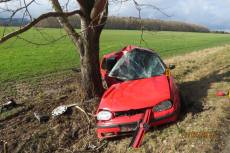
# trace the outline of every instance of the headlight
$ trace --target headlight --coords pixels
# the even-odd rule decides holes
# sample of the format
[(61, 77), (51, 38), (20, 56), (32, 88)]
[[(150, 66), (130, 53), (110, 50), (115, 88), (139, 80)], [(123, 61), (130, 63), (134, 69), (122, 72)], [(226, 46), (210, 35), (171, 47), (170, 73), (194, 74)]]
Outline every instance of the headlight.
[(163, 102), (162, 102), (154, 107), (153, 106), (153, 111), (156, 112), (160, 112), (171, 108), (172, 106), (172, 102), (170, 101), (165, 101)]
[(102, 121), (110, 120), (112, 117), (112, 113), (108, 111), (100, 111), (97, 115), (97, 120), (104, 120)]

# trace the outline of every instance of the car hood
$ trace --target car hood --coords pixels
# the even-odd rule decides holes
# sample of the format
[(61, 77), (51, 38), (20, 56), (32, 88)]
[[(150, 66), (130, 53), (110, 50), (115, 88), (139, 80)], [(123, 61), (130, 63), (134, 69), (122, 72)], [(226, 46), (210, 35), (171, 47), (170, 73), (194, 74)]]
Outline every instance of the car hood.
[(99, 106), (99, 110), (103, 109), (105, 110), (109, 110), (113, 112), (120, 111), (124, 111), (136, 109), (140, 109), (154, 106), (163, 101), (166, 100), (170, 99), (170, 91), (169, 87), (168, 78), (164, 75), (160, 76), (157, 76), (145, 79), (135, 80), (120, 83), (112, 85), (104, 94), (101, 101)]

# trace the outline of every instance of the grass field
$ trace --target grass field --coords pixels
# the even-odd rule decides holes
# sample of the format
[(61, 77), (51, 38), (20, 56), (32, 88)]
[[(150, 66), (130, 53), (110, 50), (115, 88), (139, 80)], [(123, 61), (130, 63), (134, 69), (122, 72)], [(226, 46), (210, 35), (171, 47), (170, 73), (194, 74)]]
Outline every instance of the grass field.
[[(49, 45), (34, 45), (19, 39), (13, 39), (1, 45), (0, 46), (0, 83), (17, 80), (40, 75), (70, 69), (79, 66), (79, 57), (70, 40), (66, 37)], [(141, 46), (155, 49), (161, 56), (166, 57), (193, 51), (196, 50), (217, 46), (230, 43), (230, 35), (224, 34), (200, 33), (171, 32), (146, 32), (144, 34), (145, 44), (143, 41)], [(140, 31), (114, 30), (104, 30), (102, 34), (101, 45), (101, 55), (102, 55), (113, 50), (117, 50), (129, 44), (132, 44), (140, 46)], [(37, 30), (31, 30), (21, 36), (30, 41), (38, 43), (46, 43), (55, 38), (59, 38), (64, 32), (59, 29), (41, 29), (43, 36)], [(4, 30), (0, 27), (0, 34)]]
[[(95, 114), (100, 99), (95, 98), (88, 102), (84, 102), (79, 82), (80, 78), (79, 73), (71, 71), (63, 71), (34, 78), (32, 78), (33, 82), (26, 80), (11, 83), (5, 88), (0, 90), (0, 105), (6, 102), (7, 97), (13, 98), (19, 105), (12, 109), (0, 111), (0, 137), (3, 142), (7, 142), (8, 149), (8, 153), (16, 152), (25, 153), (34, 153), (53, 152), (57, 153), (84, 152), (90, 152), (113, 153), (192, 153), (200, 152), (201, 153), (229, 153), (229, 148), (230, 136), (230, 100), (226, 97), (219, 97), (215, 95), (218, 90), (229, 91), (230, 71), (230, 45), (226, 45), (222, 47), (216, 47), (198, 51), (165, 59), (166, 63), (174, 63), (178, 66), (172, 72), (183, 96), (189, 105), (186, 110), (181, 112), (177, 122), (152, 128), (145, 135), (141, 147), (137, 149), (128, 148), (131, 141), (132, 137), (121, 137), (107, 141), (98, 141), (96, 134), (96, 118), (90, 115), (88, 116), (91, 122), (91, 127), (89, 124), (84, 113), (74, 108), (70, 109), (70, 113), (66, 113), (47, 122), (41, 124), (34, 116), (34, 112), (36, 112), (50, 116), (54, 108), (64, 104), (66, 105), (75, 103), (88, 113)], [(92, 145), (99, 149), (92, 151), (89, 145)], [(0, 140), (0, 152), (4, 152), (2, 144)]]

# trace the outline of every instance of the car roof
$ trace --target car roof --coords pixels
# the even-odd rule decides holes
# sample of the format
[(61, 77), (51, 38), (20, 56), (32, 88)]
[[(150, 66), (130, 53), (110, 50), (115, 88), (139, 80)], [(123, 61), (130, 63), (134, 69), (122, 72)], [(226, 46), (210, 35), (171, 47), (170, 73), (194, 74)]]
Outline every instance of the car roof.
[(154, 50), (140, 47), (132, 45), (129, 45), (125, 47), (118, 51), (109, 53), (103, 56), (103, 58), (114, 57), (118, 59), (124, 55), (125, 53), (133, 51), (134, 49), (138, 49), (142, 51), (147, 51), (156, 55), (159, 56)]
[(154, 50), (146, 48), (139, 47), (137, 46), (130, 45), (123, 48), (123, 49), (118, 52), (124, 52), (129, 51), (127, 52), (132, 51), (135, 49), (143, 50), (144, 51), (148, 51), (152, 53), (157, 54)]

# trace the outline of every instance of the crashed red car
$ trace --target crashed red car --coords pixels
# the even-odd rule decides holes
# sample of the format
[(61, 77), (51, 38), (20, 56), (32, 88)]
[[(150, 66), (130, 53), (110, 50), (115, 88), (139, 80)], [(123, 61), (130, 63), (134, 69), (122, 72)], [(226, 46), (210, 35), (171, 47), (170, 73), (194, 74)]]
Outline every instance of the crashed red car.
[(173, 65), (166, 66), (157, 53), (151, 50), (132, 46), (128, 46), (117, 52), (108, 54), (103, 57), (101, 64), (101, 76), (108, 88), (104, 94), (99, 105), (96, 115), (97, 117), (97, 134), (100, 139), (130, 134), (137, 130), (137, 126), (141, 121), (144, 115), (145, 110), (151, 109), (150, 126), (156, 126), (177, 120), (177, 118), (181, 107), (178, 87), (174, 81), (174, 79), (169, 70), (176, 67)]

